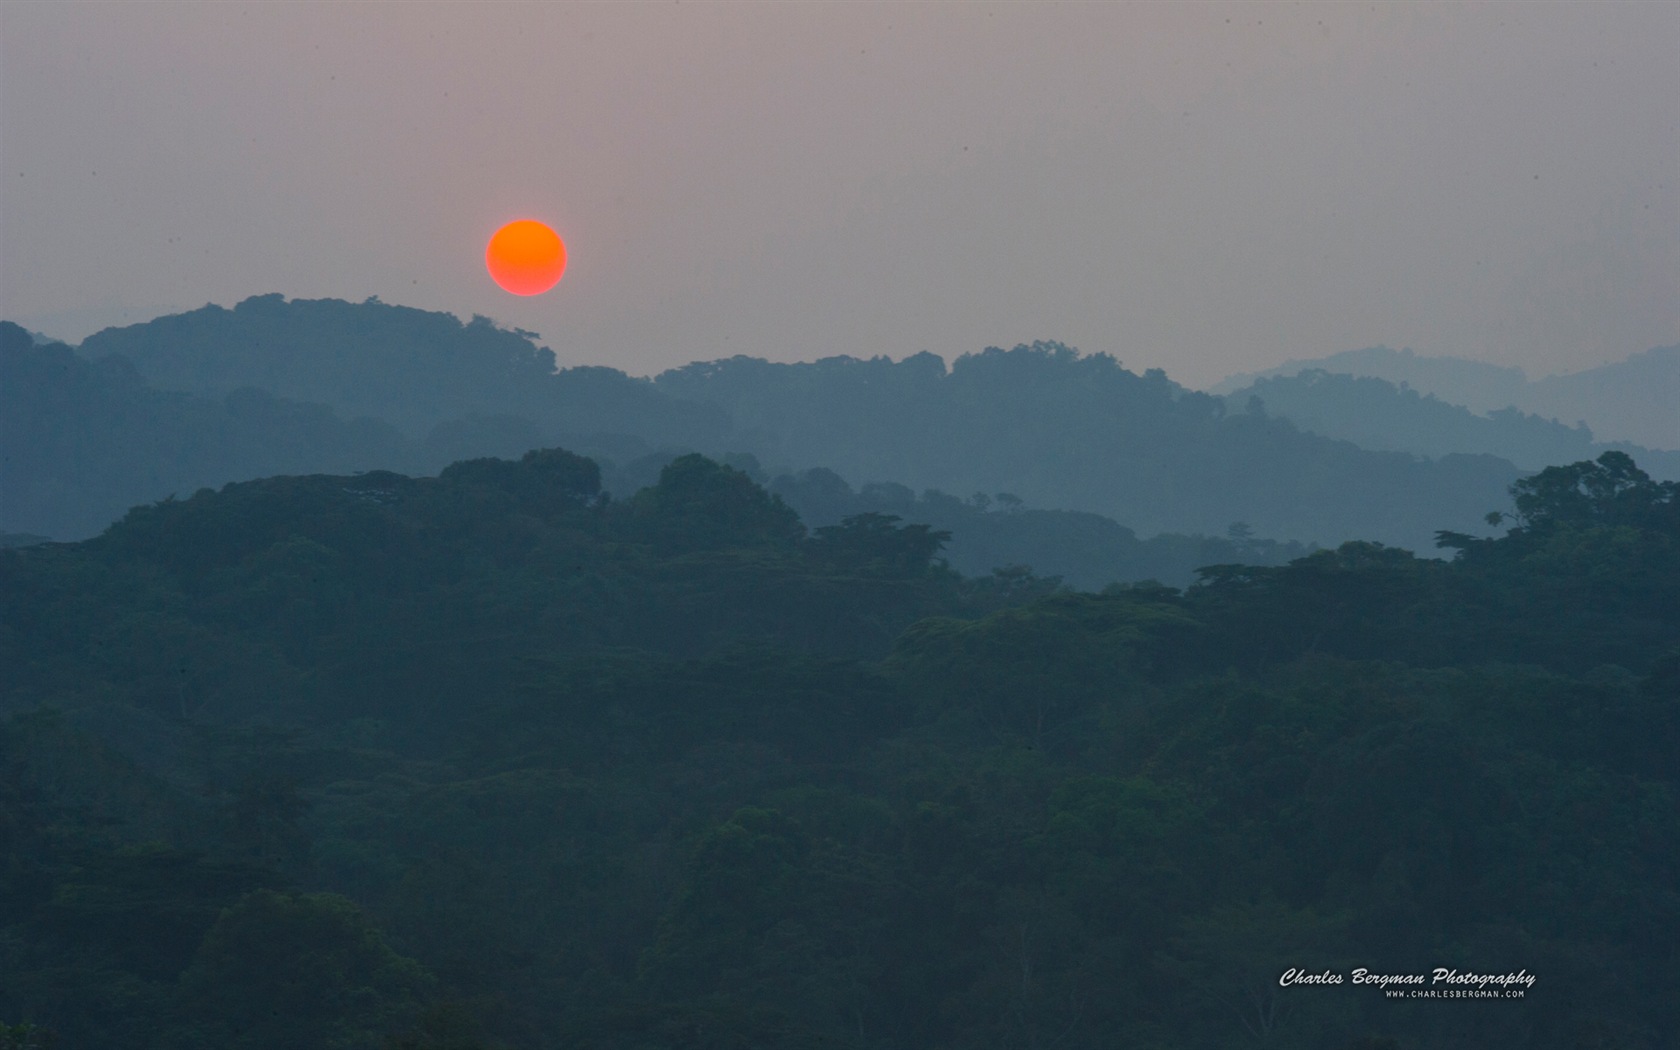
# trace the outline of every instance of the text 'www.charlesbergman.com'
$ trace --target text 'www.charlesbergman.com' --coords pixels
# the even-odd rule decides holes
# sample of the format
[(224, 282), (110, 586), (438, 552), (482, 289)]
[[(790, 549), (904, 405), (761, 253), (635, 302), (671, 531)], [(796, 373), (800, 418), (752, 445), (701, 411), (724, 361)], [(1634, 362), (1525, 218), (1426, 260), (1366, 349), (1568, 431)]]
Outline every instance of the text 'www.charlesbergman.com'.
[(1392, 999), (1520, 999), (1524, 997), (1526, 989), (1456, 989), (1415, 988), (1411, 989), (1387, 989), (1384, 997)]
[(1378, 973), (1362, 967), (1345, 973), (1329, 970), (1314, 972), (1292, 967), (1281, 975), (1278, 982), (1280, 986), (1361, 984), (1382, 989), (1388, 999), (1521, 999), (1537, 979), (1524, 969), (1500, 974), (1469, 972), (1440, 967), (1426, 973)]

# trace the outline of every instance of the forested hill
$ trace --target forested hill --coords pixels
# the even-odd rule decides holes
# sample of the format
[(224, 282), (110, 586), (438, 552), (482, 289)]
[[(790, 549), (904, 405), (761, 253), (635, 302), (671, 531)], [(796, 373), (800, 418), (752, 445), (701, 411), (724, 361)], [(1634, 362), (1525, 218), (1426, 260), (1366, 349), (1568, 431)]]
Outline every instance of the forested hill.
[[(1298, 430), (1285, 420), (1226, 410), (1222, 400), (1184, 390), (1157, 370), (1138, 376), (1104, 353), (1084, 356), (1053, 342), (963, 355), (950, 365), (927, 353), (896, 361), (845, 357), (788, 366), (741, 358), (689, 365), (648, 382), (600, 366), (552, 371), (553, 356), (519, 332), (376, 302), (292, 301), (262, 295), (229, 310), (213, 307), (91, 336), (79, 350), (88, 357), (125, 356), (151, 383), (208, 396), (247, 386), (330, 406), (347, 417), (372, 416), (416, 436), (469, 417), (497, 416), (506, 434), (522, 420), (540, 442), (619, 460), (665, 451), (754, 454), (773, 475), (826, 466), (856, 486), (882, 482), (958, 494), (1007, 492), (1036, 507), (1100, 513), (1143, 535), (1161, 532), (1221, 535), (1236, 521), (1264, 536), (1330, 545), (1358, 537), (1425, 550), (1435, 528), (1469, 529), (1501, 499), (1517, 468), (1492, 456), (1448, 456), (1432, 461), (1405, 453), (1369, 451)], [(502, 451), (457, 447), (459, 456)]]
[(292, 400), (253, 386), (195, 392), (155, 388), (123, 355), (84, 358), (60, 343), (36, 345), (21, 326), (0, 321), (0, 531), (74, 540), (96, 535), (133, 507), (230, 483), (281, 474), (348, 473), (380, 469), (432, 474), (456, 460), (493, 455), (514, 457), (545, 443), (531, 420), (507, 415), (470, 415), (438, 423), (415, 440), (388, 422), (366, 416), (349, 418), (325, 403)]
[(1209, 392), (1224, 396), (1265, 379), (1287, 378), (1314, 371), (1368, 378), (1379, 378), (1397, 385), (1401, 384), (1483, 414), (1519, 403), (1529, 380), (1521, 369), (1449, 356), (1420, 355), (1411, 350), (1378, 346), (1338, 352), (1310, 360), (1291, 360), (1261, 372), (1233, 374), (1209, 388)]
[[(0, 324), (0, 546), (95, 536), (133, 507), (267, 475), (391, 471), (431, 474), (460, 459), (486, 455), (518, 456), (543, 443), (534, 422), (514, 417), (475, 416), (435, 425), (423, 440), (412, 440), (389, 424), (367, 418), (346, 421), (326, 405), (290, 401), (247, 387), (218, 397), (153, 389), (121, 355), (88, 361), (61, 344), (36, 346), (17, 325)], [(1306, 552), (1304, 547), (1243, 535), (1220, 537), (1164, 534), (1140, 540), (1133, 531), (1097, 514), (1026, 508), (1011, 496), (959, 499), (932, 489), (918, 495), (902, 485), (878, 484), (857, 493), (831, 471), (815, 468), (775, 479), (776, 487), (812, 527), (838, 524), (843, 518), (875, 511), (961, 531), (946, 553), (955, 567), (976, 575), (1025, 566), (1093, 590), (1115, 581), (1155, 579), (1182, 586), (1203, 564), (1240, 559), (1275, 565)], [(650, 483), (679, 452), (644, 453), (641, 441), (630, 441), (631, 458), (621, 464), (602, 459), (613, 491), (627, 495)], [(754, 458), (740, 455), (732, 459), (756, 471)]]
[[(1280, 567), (1210, 566), (1197, 587), (1052, 593), (1028, 577), (965, 580), (939, 566), (940, 532), (870, 514), (814, 531), (744, 474), (696, 455), (678, 459), (631, 499), (602, 499), (593, 462), (552, 448), (512, 460), (462, 461), (431, 479), (384, 473), (266, 479), (136, 510), (98, 540), (0, 552), (0, 1039), (127, 1050), (549, 1050), (1091, 1046), (1569, 1050), (1588, 1045), (1660, 1050), (1680, 1027), (1680, 902), (1680, 485), (1653, 482), (1616, 452), (1521, 480), (1499, 539), (1444, 533), (1451, 562), (1357, 541)], [(1375, 987), (1282, 987), (1285, 969), (1530, 975), (1534, 985), (1476, 987), (1481, 1002), (1391, 1002)]]
[(649, 384), (609, 368), (573, 368), (556, 377), (554, 353), (533, 343), (533, 333), (503, 329), (480, 316), (465, 324), (450, 314), (385, 304), (373, 299), (356, 305), (339, 300), (290, 300), (275, 294), (248, 298), (229, 310), (215, 305), (137, 325), (105, 330), (86, 338), (77, 351), (90, 359), (123, 356), (155, 387), (218, 397), (239, 388), (257, 387), (282, 397), (328, 405), (346, 416), (378, 418), (419, 439), (439, 424), (477, 417), (518, 417), (535, 425), (544, 441), (597, 434), (633, 434), (654, 445), (710, 444), (728, 432), (727, 418), (718, 413), (660, 396)]
[(213, 398), (151, 388), (124, 357), (86, 361), (58, 342), (36, 346), (22, 327), (0, 321), (0, 530), (66, 538), (96, 535), (132, 507), (206, 487), (278, 473), (346, 472), (378, 466), (416, 469), (422, 465), (421, 449), (389, 425), (372, 419), (345, 421), (326, 406), (289, 401), (250, 387)]
[(847, 478), (886, 480), (956, 493), (1006, 491), (1035, 506), (1088, 510), (1107, 515), (1139, 532), (1222, 532), (1233, 522), (1244, 522), (1261, 535), (1333, 545), (1355, 536), (1425, 550), (1437, 528), (1471, 529), (1519, 472), (1492, 456), (1456, 455), (1430, 460), (1403, 453), (1370, 451), (1308, 433), (1263, 413), (1228, 413), (1222, 400), (1181, 388), (1157, 369), (1137, 376), (1107, 354), (1082, 355), (1060, 344), (1040, 343), (961, 356), (946, 370), (940, 358), (924, 353), (903, 360), (838, 358), (806, 364), (778, 364), (742, 358), (693, 365), (657, 376), (657, 390), (728, 411), (739, 442), (768, 463), (821, 463)]
[(538, 405), (531, 393), (553, 375), (554, 356), (515, 331), (504, 331), (481, 319), (465, 326), (451, 315), (371, 302), (355, 304), (337, 300), (287, 300), (277, 294), (248, 298), (230, 310), (212, 304), (191, 312), (97, 333), (84, 340), (79, 352), (92, 359), (123, 356), (155, 387), (215, 397), (249, 386), (297, 400), (329, 404), (348, 415), (383, 419), (417, 438), (441, 420), (488, 412), (528, 414)]

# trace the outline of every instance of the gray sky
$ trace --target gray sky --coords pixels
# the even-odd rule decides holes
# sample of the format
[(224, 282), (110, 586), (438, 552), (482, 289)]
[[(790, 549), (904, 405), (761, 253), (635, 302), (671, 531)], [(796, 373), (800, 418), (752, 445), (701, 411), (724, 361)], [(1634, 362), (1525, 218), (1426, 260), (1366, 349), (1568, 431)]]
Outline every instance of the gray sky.
[[(935, 351), (948, 358), (989, 345), (1053, 338), (1194, 384), (1296, 358), (1382, 343), (1521, 366), (1533, 376), (1594, 366), (1680, 337), (1680, 4), (876, 5), (2, 4), (0, 18), (0, 315), (76, 340), (105, 323), (265, 294), (392, 301), (539, 331), (564, 364), (609, 364), (637, 374), (740, 352), (780, 360)], [(482, 269), (483, 244), (498, 224), (520, 216), (548, 220), (568, 242), (571, 267), (556, 291), (530, 301), (499, 292)]]

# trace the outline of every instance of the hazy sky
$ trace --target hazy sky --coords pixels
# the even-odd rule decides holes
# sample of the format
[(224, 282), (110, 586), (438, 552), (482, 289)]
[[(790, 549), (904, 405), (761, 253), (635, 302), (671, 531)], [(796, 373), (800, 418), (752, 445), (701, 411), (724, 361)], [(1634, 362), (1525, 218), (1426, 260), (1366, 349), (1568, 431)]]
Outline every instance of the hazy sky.
[[(1534, 376), (1591, 367), (1680, 337), (1680, 4), (650, 5), (2, 3), (0, 18), (0, 315), (75, 340), (106, 323), (264, 294), (392, 301), (539, 331), (564, 364), (605, 363), (637, 373), (739, 353), (785, 360), (934, 351), (949, 358), (990, 345), (1052, 338), (1197, 384), (1282, 361), (1381, 343), (1518, 365)], [(527, 301), (499, 292), (483, 271), (483, 243), (500, 223), (540, 217), (566, 237), (571, 268), (555, 292)]]

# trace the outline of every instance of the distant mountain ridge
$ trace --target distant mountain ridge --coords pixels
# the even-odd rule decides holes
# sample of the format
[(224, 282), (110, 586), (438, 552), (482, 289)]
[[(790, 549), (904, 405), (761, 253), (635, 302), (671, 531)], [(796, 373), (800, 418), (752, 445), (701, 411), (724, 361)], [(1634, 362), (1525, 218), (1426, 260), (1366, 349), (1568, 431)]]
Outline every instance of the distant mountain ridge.
[(1505, 458), (1524, 470), (1537, 471), (1551, 465), (1595, 459), (1605, 451), (1626, 451), (1649, 473), (1662, 480), (1680, 480), (1680, 452), (1654, 450), (1624, 442), (1599, 443), (1586, 425), (1572, 427), (1509, 407), (1480, 414), (1407, 386), (1398, 386), (1386, 380), (1310, 369), (1295, 375), (1261, 379), (1226, 396), (1228, 405), (1240, 411), (1251, 398), (1259, 398), (1267, 413), (1284, 416), (1309, 432), (1349, 441), (1366, 448), (1409, 452), (1436, 457), (1457, 453), (1485, 453)]
[(1107, 515), (1145, 535), (1156, 532), (1222, 533), (1235, 520), (1264, 535), (1329, 545), (1355, 535), (1427, 551), (1435, 531), (1423, 518), (1479, 522), (1519, 471), (1492, 456), (1451, 456), (1431, 462), (1404, 453), (1374, 452), (1300, 431), (1286, 420), (1228, 411), (1220, 400), (1180, 387), (1158, 369), (1137, 376), (1106, 354), (1083, 355), (1059, 343), (1036, 344), (963, 355), (947, 368), (934, 354), (919, 354), (905, 360), (839, 358), (785, 365), (747, 358), (699, 363), (655, 377), (659, 391), (717, 406), (734, 419), (738, 443), (769, 464), (820, 462), (849, 479), (882, 479), (954, 493), (1008, 491), (1039, 507), (1088, 510)]
[(150, 388), (127, 359), (115, 356), (89, 362), (61, 343), (35, 344), (22, 327), (0, 321), (0, 531), (75, 540), (99, 533), (133, 506), (269, 474), (352, 471), (422, 462), (421, 449), (389, 425), (372, 419), (344, 420), (325, 406), (282, 399), (249, 387), (214, 398)]
[(1680, 450), (1680, 344), (1647, 350), (1622, 361), (1579, 372), (1550, 376), (1532, 383), (1519, 407), (1561, 419), (1584, 418), (1602, 440), (1628, 441), (1659, 449)]
[(1522, 370), (1447, 356), (1431, 357), (1381, 346), (1341, 352), (1314, 359), (1292, 360), (1269, 370), (1232, 375), (1209, 388), (1209, 392), (1226, 396), (1263, 380), (1292, 377), (1310, 371), (1383, 379), (1483, 414), (1511, 407), (1569, 424), (1585, 422), (1601, 442), (1626, 442), (1662, 451), (1680, 448), (1680, 346), (1650, 348), (1623, 361), (1530, 381)]
[[(411, 440), (391, 425), (368, 418), (345, 421), (327, 406), (278, 398), (248, 387), (217, 398), (151, 388), (120, 355), (87, 362), (61, 343), (30, 345), (23, 328), (0, 321), (0, 548), (95, 536), (134, 507), (275, 475), (345, 474), (391, 470), (433, 475), (456, 462), (495, 456), (513, 460), (543, 443), (534, 423), (514, 417), (471, 417), (437, 424), (423, 441)], [(778, 478), (775, 485), (812, 528), (837, 524), (850, 515), (882, 513), (956, 532), (945, 556), (964, 575), (984, 577), (997, 568), (1011, 568), (1010, 581), (1024, 580), (1025, 567), (1092, 591), (1110, 583), (1149, 579), (1186, 586), (1200, 565), (1238, 560), (1277, 565), (1308, 552), (1298, 544), (1168, 534), (1141, 541), (1130, 529), (1097, 514), (1023, 508), (1002, 498), (990, 513), (990, 497), (967, 501), (932, 490), (918, 497), (903, 485), (878, 485), (858, 494), (830, 471), (818, 469)], [(611, 490), (623, 499), (656, 482), (673, 454), (649, 452), (623, 465), (602, 456)], [(768, 480), (750, 456), (740, 461), (761, 480)]]
[[(553, 374), (554, 357), (518, 332), (499, 329), (481, 317), (465, 325), (451, 315), (383, 304), (374, 299), (358, 305), (336, 300), (286, 300), (278, 294), (251, 297), (228, 309), (214, 305), (140, 324), (102, 330), (84, 340), (77, 352), (92, 361), (121, 355), (155, 388), (215, 397), (246, 386), (264, 389), (282, 397), (328, 404), (347, 415), (379, 418), (417, 437), (442, 420), (483, 412), (529, 414), (531, 387)], [(428, 373), (431, 382), (406, 384), (396, 381), (404, 372)]]
[(1309, 370), (1382, 379), (1394, 384), (1402, 384), (1480, 413), (1513, 405), (1529, 381), (1523, 370), (1448, 356), (1434, 357), (1419, 355), (1408, 348), (1396, 350), (1383, 345), (1339, 352), (1313, 359), (1291, 359), (1276, 367), (1256, 372), (1232, 374), (1207, 389), (1210, 393), (1227, 396), (1260, 380), (1294, 376)]
[(659, 395), (650, 382), (604, 367), (570, 368), (557, 380), (553, 351), (535, 344), (533, 333), (501, 328), (482, 316), (464, 324), (451, 314), (369, 301), (358, 304), (337, 300), (292, 300), (275, 294), (250, 297), (230, 309), (214, 305), (136, 325), (104, 330), (86, 339), (76, 351), (89, 359), (123, 356), (154, 387), (216, 398), (246, 386), (268, 390), (280, 397), (329, 405), (343, 416), (380, 418), (415, 439), (427, 436), (437, 425), (472, 418), (522, 419), (542, 442), (572, 446), (587, 436), (626, 436), (623, 420), (636, 420), (636, 437), (656, 444), (681, 444), (723, 436), (730, 424), (720, 413)]
[(719, 458), (749, 452), (774, 476), (825, 466), (854, 486), (887, 481), (917, 491), (1011, 493), (1033, 507), (1101, 514), (1142, 535), (1168, 533), (1222, 536), (1236, 522), (1254, 535), (1328, 546), (1356, 537), (1427, 551), (1438, 528), (1475, 533), (1487, 511), (1503, 508), (1517, 467), (1492, 455), (1451, 455), (1432, 460), (1401, 452), (1372, 451), (1303, 431), (1285, 419), (1228, 409), (1220, 398), (1188, 390), (1155, 369), (1138, 376), (1107, 354), (1085, 354), (1052, 342), (965, 354), (949, 364), (929, 353), (904, 359), (840, 357), (790, 365), (744, 358), (694, 363), (647, 381), (601, 367), (553, 369), (554, 356), (525, 333), (375, 301), (295, 300), (269, 295), (97, 333), (78, 350), (89, 359), (124, 358), (151, 384), (215, 399), (251, 386), (294, 401), (318, 403), (347, 418), (369, 417), (438, 446), (448, 436), (450, 458), (512, 453), (519, 443), (560, 447), (603, 460), (603, 471), (692, 450)]

